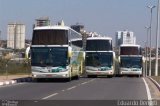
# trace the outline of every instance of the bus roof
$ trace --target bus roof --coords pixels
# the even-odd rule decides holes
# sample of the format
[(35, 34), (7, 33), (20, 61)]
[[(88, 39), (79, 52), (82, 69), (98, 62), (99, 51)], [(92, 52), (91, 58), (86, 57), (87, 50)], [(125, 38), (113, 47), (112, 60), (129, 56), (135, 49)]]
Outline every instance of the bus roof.
[(87, 40), (112, 40), (112, 38), (110, 37), (88, 37)]
[(34, 30), (47, 30), (56, 29), (63, 30), (67, 30), (72, 29), (70, 27), (66, 26), (60, 26), (57, 25), (53, 26), (47, 26), (35, 27)]
[(134, 44), (124, 44), (120, 45), (120, 47), (140, 47), (140, 45)]
[(69, 41), (82, 41), (82, 38), (74, 38), (76, 39), (72, 39)]
[(53, 25), (55, 26), (47, 26), (35, 27), (34, 30), (55, 30), (53, 29), (60, 30), (71, 30), (76, 33), (80, 34), (82, 36), (79, 32), (77, 32), (71, 28), (67, 26)]

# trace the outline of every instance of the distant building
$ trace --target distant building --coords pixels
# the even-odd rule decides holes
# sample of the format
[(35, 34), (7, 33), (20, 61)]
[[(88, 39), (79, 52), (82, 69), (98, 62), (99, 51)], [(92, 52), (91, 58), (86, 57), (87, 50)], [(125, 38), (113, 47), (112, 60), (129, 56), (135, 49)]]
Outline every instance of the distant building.
[(36, 18), (36, 22), (35, 26), (39, 26), (37, 27), (43, 26), (47, 26), (51, 25), (51, 23), (49, 17), (42, 17), (37, 19)]
[(88, 37), (101, 37), (101, 35), (96, 32), (89, 32), (88, 35)]
[(81, 25), (77, 24), (75, 25), (71, 25), (71, 28), (80, 33), (81, 33), (82, 30), (84, 30), (84, 25)]
[(61, 26), (65, 26), (64, 21), (62, 20), (58, 22), (58, 25)]
[(8, 29), (7, 44), (7, 48), (17, 49), (21, 49), (25, 48), (25, 25), (20, 23), (9, 23), (8, 25)]
[(116, 47), (118, 47), (122, 44), (136, 44), (136, 37), (135, 37), (133, 32), (132, 31), (128, 31), (124, 30), (126, 31), (118, 31), (116, 32), (116, 36), (115, 40), (116, 38), (115, 42), (116, 40), (115, 44), (116, 42)]

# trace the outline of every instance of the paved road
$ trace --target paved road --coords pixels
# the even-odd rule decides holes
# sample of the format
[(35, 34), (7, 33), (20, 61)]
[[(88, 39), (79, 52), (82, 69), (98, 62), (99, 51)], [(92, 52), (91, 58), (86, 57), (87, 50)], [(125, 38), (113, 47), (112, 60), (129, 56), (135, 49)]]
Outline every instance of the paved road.
[(136, 99), (146, 100), (147, 98), (147, 94), (146, 90), (145, 85), (142, 79), (138, 78), (112, 78), (108, 79), (104, 78), (98, 78), (96, 79), (90, 79), (85, 83), (77, 84), (73, 86), (62, 92), (53, 92), (48, 98), (44, 98), (44, 99), (57, 100), (138, 100)]
[(0, 99), (21, 100), (139, 100), (139, 99), (143, 100), (147, 100), (148, 98), (145, 85), (143, 79), (141, 78), (136, 78), (122, 77), (120, 78), (82, 78), (79, 80), (74, 80), (70, 82), (42, 82), (34, 83), (34, 82), (18, 84), (10, 86), (4, 87), (0, 87)]

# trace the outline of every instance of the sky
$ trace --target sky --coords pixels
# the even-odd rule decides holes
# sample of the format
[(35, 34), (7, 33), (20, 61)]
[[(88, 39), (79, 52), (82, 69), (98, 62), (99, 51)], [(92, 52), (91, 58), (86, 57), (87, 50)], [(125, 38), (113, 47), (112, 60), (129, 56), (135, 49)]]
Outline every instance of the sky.
[[(59, 20), (64, 20), (65, 25), (69, 26), (74, 24), (79, 23), (84, 25), (87, 31), (96, 32), (101, 35), (106, 36), (112, 37), (114, 43), (115, 41), (115, 35), (116, 31), (121, 31), (126, 30), (135, 32), (134, 33), (134, 37), (135, 35), (137, 40), (137, 44), (144, 46), (145, 46), (146, 37), (147, 35), (147, 31), (144, 26), (149, 26), (150, 20), (150, 10), (146, 7), (149, 5), (157, 5), (157, 0), (0, 0), (0, 21), (1, 39), (7, 39), (7, 27), (8, 23), (13, 22), (20, 22), (26, 25), (26, 39), (31, 39), (32, 37), (32, 27), (35, 22), (35, 19), (42, 17), (49, 17), (52, 23), (52, 24), (56, 24)], [(155, 46), (156, 36), (156, 19), (157, 9), (155, 8), (152, 15), (153, 16), (152, 29), (152, 44), (153, 48)]]

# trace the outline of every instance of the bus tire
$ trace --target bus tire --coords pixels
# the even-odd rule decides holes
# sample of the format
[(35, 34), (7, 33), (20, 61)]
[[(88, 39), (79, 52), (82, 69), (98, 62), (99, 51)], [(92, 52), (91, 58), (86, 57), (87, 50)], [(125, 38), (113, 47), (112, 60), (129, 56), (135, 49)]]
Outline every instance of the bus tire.
[(79, 75), (76, 75), (75, 78), (77, 80), (79, 80)]
[(113, 77), (113, 75), (109, 75), (106, 77), (111, 78)]
[(87, 75), (88, 78), (91, 78), (93, 76), (91, 75)]
[(72, 79), (72, 77), (70, 77), (65, 79), (67, 80), (65, 81), (70, 82)]
[(141, 78), (143, 76), (141, 75), (137, 75), (138, 78)]
[(88, 78), (97, 78), (97, 75), (87, 75)]

